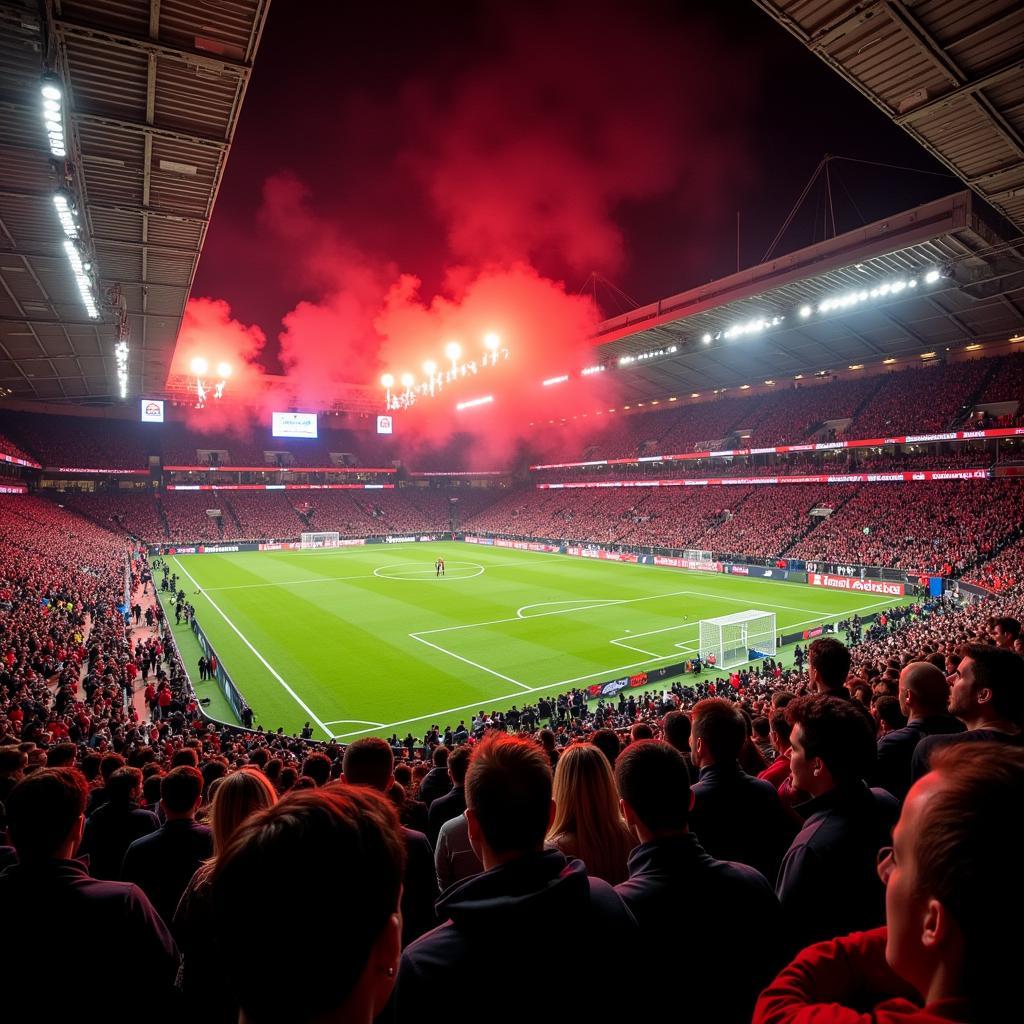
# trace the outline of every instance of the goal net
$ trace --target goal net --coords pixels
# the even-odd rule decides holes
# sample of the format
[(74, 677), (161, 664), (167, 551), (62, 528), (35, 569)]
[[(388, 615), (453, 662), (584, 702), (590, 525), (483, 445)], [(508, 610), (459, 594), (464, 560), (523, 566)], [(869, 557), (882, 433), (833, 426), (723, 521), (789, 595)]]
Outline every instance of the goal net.
[(714, 667), (721, 669), (729, 669), (753, 660), (774, 656), (777, 650), (776, 614), (753, 609), (715, 618), (699, 620), (699, 649), (701, 659), (706, 663), (710, 662), (709, 655), (714, 658)]
[(304, 549), (311, 548), (322, 548), (337, 547), (341, 535), (337, 532), (302, 532), (300, 540), (300, 548)]

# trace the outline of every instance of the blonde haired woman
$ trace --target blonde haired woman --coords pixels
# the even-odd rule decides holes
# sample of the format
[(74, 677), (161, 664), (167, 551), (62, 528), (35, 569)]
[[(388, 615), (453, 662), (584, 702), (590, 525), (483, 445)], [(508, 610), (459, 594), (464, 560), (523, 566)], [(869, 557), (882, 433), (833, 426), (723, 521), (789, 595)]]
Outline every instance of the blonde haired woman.
[(554, 772), (553, 798), (555, 803), (555, 816), (548, 833), (547, 840), (568, 857), (582, 859), (589, 874), (613, 885), (619, 884), (628, 878), (627, 859), (636, 842), (621, 816), (611, 767), (605, 755), (593, 744), (575, 744), (562, 752)]
[(244, 821), (252, 814), (277, 803), (277, 793), (269, 779), (256, 767), (247, 766), (216, 781), (212, 793), (209, 821), (213, 835), (213, 856), (198, 869), (183, 894), (173, 919), (171, 930), (182, 956), (177, 983), (183, 994), (188, 1008), (198, 1015), (195, 1019), (237, 1021), (237, 1008), (222, 986), (221, 974), (217, 966), (219, 958), (212, 934), (211, 921), (212, 892), (210, 879), (217, 862)]

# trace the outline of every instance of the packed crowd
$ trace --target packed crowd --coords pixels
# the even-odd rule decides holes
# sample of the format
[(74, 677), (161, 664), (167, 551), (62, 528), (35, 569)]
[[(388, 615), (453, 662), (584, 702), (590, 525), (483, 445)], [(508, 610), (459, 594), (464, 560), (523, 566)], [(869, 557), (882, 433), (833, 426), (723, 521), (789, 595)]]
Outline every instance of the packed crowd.
[[(679, 1011), (681, 998), (693, 1019), (778, 1024), (814, 1020), (916, 1024), (1006, 1021), (1017, 951), (999, 926), (1024, 908), (1014, 868), (1024, 851), (1024, 669), (1019, 588), (977, 605), (949, 596), (844, 624), (853, 648), (828, 635), (796, 650), (790, 667), (773, 660), (698, 683), (592, 701), (579, 690), (428, 731), (421, 742), (365, 738), (344, 746), (205, 724), (164, 631), (130, 646), (118, 608), (126, 557), (136, 584), (144, 566), (117, 537), (45, 503), (24, 498), (0, 520), (3, 612), (0, 622), (0, 793), (9, 846), (0, 846), (1, 962), (27, 991), (45, 993), (55, 921), (66, 941), (86, 940), (115, 966), (118, 992), (89, 1015), (109, 1021), (148, 1019), (405, 1021), (475, 985), (498, 963), (530, 988), (493, 1004), (489, 1017), (520, 1019), (526, 997), (536, 1020), (564, 1020), (566, 983), (592, 976), (594, 956), (627, 949), (668, 956), (687, 926), (706, 951), (682, 992), (654, 976), (640, 991), (615, 979), (576, 985), (571, 1013), (588, 1017)], [(283, 907), (317, 915), (332, 937), (309, 932), (298, 954), (285, 954), (266, 928)], [(94, 958), (70, 954), (59, 967), (64, 991), (81, 992), (96, 979)], [(133, 668), (147, 687), (150, 721), (133, 721)], [(731, 956), (751, 926), (771, 940)]]

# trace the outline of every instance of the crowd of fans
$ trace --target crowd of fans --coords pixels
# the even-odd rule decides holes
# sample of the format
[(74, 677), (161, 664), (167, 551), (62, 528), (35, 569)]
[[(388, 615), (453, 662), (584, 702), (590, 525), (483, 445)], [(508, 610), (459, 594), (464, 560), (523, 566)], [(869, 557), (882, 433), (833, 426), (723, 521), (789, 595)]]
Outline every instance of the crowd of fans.
[[(25, 990), (45, 994), (56, 924), (65, 942), (99, 949), (118, 980), (116, 995), (102, 1001), (102, 1019), (198, 1020), (407, 1020), (492, 978), (495, 965), (529, 990), (501, 997), (489, 1017), (564, 1019), (568, 984), (573, 1015), (679, 1012), (715, 1021), (986, 1022), (1008, 1020), (1017, 950), (1000, 926), (1024, 908), (1014, 868), (1024, 851), (1024, 674), (1021, 587), (970, 605), (952, 594), (843, 624), (851, 647), (828, 635), (795, 652), (791, 666), (774, 659), (699, 682), (590, 700), (580, 689), (428, 731), (422, 740), (364, 738), (345, 746), (205, 723), (163, 626), (131, 648), (121, 610), (126, 565), (134, 587), (143, 581), (144, 563), (124, 540), (44, 500), (0, 498), (0, 800), (9, 845), (0, 847), (0, 961)], [(625, 951), (651, 957), (678, 951), (680, 929), (700, 938), (683, 992), (655, 974), (639, 986), (593, 976), (594, 960)], [(63, 990), (80, 993), (96, 980), (96, 961), (75, 949), (59, 965)], [(168, 693), (138, 722), (131, 696), (140, 666)], [(299, 950), (275, 941), (268, 923), (284, 912), (312, 928)], [(768, 941), (738, 943), (754, 929)]]

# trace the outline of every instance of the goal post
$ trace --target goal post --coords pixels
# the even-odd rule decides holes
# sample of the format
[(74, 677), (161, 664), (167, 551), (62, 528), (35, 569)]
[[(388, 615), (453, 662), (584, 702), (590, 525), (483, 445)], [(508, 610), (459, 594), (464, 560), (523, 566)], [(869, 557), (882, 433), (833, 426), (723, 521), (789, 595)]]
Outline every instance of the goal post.
[(302, 532), (300, 540), (300, 549), (338, 547), (340, 536), (339, 532), (325, 531), (327, 532)]
[(754, 610), (748, 610), (720, 617), (699, 620), (699, 649), (701, 660), (708, 664), (710, 655), (714, 656), (714, 668), (729, 669), (762, 658), (772, 657), (777, 653), (776, 613)]

